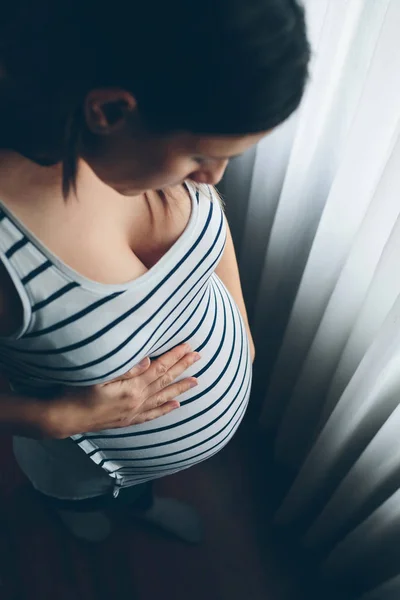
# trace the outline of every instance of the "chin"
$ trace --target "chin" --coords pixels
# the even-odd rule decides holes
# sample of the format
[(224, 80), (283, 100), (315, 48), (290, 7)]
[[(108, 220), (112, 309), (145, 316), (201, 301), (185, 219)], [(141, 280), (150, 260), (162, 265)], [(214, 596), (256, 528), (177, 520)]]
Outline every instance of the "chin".
[(149, 190), (146, 188), (140, 189), (132, 187), (128, 185), (118, 184), (111, 185), (109, 184), (114, 190), (116, 192), (121, 195), (125, 197), (133, 197), (141, 195), (147, 191)]
[(150, 191), (161, 190), (167, 188), (171, 188), (182, 185), (187, 179), (181, 179), (173, 181), (162, 184), (158, 181), (154, 181), (152, 186), (150, 183), (148, 186), (139, 188), (135, 187), (135, 183), (125, 182), (108, 182), (107, 186), (108, 185), (112, 188), (119, 194), (126, 197), (131, 197), (138, 196)]
[(118, 193), (123, 196), (126, 197), (135, 197), (143, 195), (147, 190), (140, 190), (128, 188), (127, 188), (120, 191), (118, 189)]

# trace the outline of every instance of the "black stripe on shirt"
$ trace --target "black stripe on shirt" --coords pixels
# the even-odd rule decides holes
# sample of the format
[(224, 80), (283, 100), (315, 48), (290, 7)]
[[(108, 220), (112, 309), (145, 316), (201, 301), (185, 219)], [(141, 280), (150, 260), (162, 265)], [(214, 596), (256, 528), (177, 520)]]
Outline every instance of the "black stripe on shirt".
[(47, 260), (34, 269), (20, 280), (25, 285), (31, 281), (39, 275), (53, 265), (52, 264), (49, 260)]
[[(107, 453), (112, 452), (133, 452), (146, 450), (165, 446), (169, 446), (181, 442), (206, 430), (222, 419), (228, 412), (236, 402), (237, 398), (241, 395), (246, 379), (248, 379), (246, 391), (241, 400), (239, 406), (247, 399), (247, 390), (250, 384), (250, 379), (248, 376), (248, 357), (247, 355), (246, 365), (243, 374), (242, 380), (235, 395), (226, 408), (216, 417), (201, 427), (177, 438), (165, 440), (166, 441), (141, 446), (129, 447), (106, 447)], [(234, 414), (228, 422), (218, 432), (196, 444), (192, 446), (166, 454), (155, 456), (131, 458), (121, 458), (117, 457), (104, 459), (100, 464), (101, 467), (107, 461), (132, 460), (133, 462), (145, 460), (154, 460), (183, 453), (204, 444), (218, 435), (229, 425), (239, 408), (237, 408)], [(102, 452), (104, 449), (99, 448), (88, 453), (88, 456), (92, 456), (98, 452)], [(217, 404), (222, 401), (227, 392), (224, 392), (219, 398)]]
[[(141, 348), (132, 356), (127, 360), (110, 371), (106, 373), (101, 375), (101, 379), (107, 379), (116, 372), (127, 366), (128, 364), (132, 364), (132, 361), (141, 353), (144, 348), (148, 344), (152, 337), (145, 341)], [(86, 383), (98, 380), (99, 376), (95, 377), (87, 378), (84, 379), (74, 380), (74, 383)], [(54, 381), (61, 381), (67, 384), (71, 382), (68, 380), (61, 380), (57, 378), (54, 378)], [(197, 298), (197, 294), (190, 301), (184, 310), (189, 307), (192, 302)], [(199, 289), (197, 293), (200, 293), (201, 293), (202, 289), (207, 284), (207, 280)], [(155, 335), (162, 324), (160, 324), (156, 331), (151, 335)], [(203, 298), (207, 290), (207, 289), (203, 292), (202, 298)], [(184, 343), (183, 340), (178, 343)], [(151, 354), (150, 350), (147, 354)], [(177, 318), (181, 317), (179, 314)]]
[[(136, 352), (134, 356), (130, 356), (124, 363), (120, 364), (109, 372), (101, 374), (100, 376), (87, 378), (73, 381), (72, 383), (77, 384), (93, 382), (99, 379), (99, 377), (104, 380), (127, 365), (132, 363), (136, 356), (140, 354), (144, 347), (148, 345), (148, 339), (141, 348)], [(46, 376), (46, 380), (49, 381), (54, 382), (54, 384), (71, 384), (71, 380), (67, 380), (49, 376), (47, 371)], [(194, 296), (180, 314), (195, 300), (197, 296), (208, 283), (209, 277), (201, 286)], [(39, 367), (37, 365), (30, 363), (24, 362), (24, 366), (34, 369)], [(185, 298), (198, 283), (198, 280), (195, 285), (189, 290), (185, 296)], [(49, 371), (48, 367), (43, 366), (42, 369)], [(152, 335), (154, 335), (159, 330), (157, 329)], [(163, 326), (161, 323), (159, 327)], [(207, 290), (202, 294), (204, 295)], [(179, 314), (177, 318), (179, 318)]]
[[(183, 454), (187, 451), (198, 448), (211, 441), (223, 433), (229, 428), (228, 433), (219, 441), (213, 446), (207, 448), (201, 452), (195, 455), (188, 456), (179, 460), (166, 463), (135, 465), (131, 467), (122, 465), (117, 472), (122, 473), (126, 470), (130, 471), (132, 475), (142, 475), (147, 472), (152, 475), (160, 467), (166, 467), (169, 469), (176, 466), (181, 463), (194, 460), (199, 463), (199, 457), (212, 451), (217, 447), (221, 447), (221, 444), (225, 445), (226, 439), (230, 437), (239, 424), (243, 417), (248, 404), (248, 395), (249, 387), (247, 387), (246, 394), (241, 401), (227, 424), (218, 431), (208, 438), (188, 448), (175, 452), (156, 457), (149, 457), (149, 460), (154, 459), (161, 459)], [(103, 467), (107, 460), (117, 463), (128, 462), (132, 459), (117, 458), (112, 459), (106, 459), (99, 462), (94, 461), (98, 466)], [(239, 412), (238, 418), (235, 418)], [(233, 426), (230, 426), (234, 420)]]
[[(101, 378), (104, 379), (108, 378), (115, 372), (120, 370), (128, 364), (132, 364), (132, 360), (135, 358), (131, 356), (124, 363), (119, 365), (107, 373), (101, 375)], [(69, 380), (62, 380), (58, 378), (52, 378), (47, 373), (45, 381), (54, 385), (66, 384), (67, 385), (72, 382)], [(198, 291), (194, 297), (190, 301), (182, 310), (183, 313), (197, 297), (197, 294), (201, 293), (203, 287), (207, 286), (208, 280), (207, 280)], [(80, 380), (79, 379), (79, 383), (84, 382), (89, 382), (94, 381), (99, 379), (99, 377), (94, 377), (86, 379)], [(10, 364), (16, 364), (14, 360), (10, 359), (8, 352), (6, 356)], [(23, 363), (20, 367), (21, 370), (25, 367), (29, 366), (29, 363)], [(200, 302), (204, 296), (207, 291), (207, 287), (202, 295)], [(141, 349), (140, 348), (136, 355), (140, 353)], [(144, 345), (147, 345), (147, 340)], [(181, 317), (179, 314), (177, 318)], [(37, 374), (35, 378), (38, 378)], [(73, 383), (77, 383), (75, 380)]]
[[(202, 262), (196, 265), (196, 266), (183, 281), (145, 322), (126, 339), (115, 348), (108, 352), (107, 354), (87, 363), (66, 367), (60, 367), (45, 365), (41, 365), (34, 363), (26, 363), (30, 366), (52, 372), (57, 371), (65, 372), (78, 371), (99, 364), (110, 357), (114, 355), (126, 346), (145, 326), (149, 324), (164, 307), (178, 292), (197, 270), (201, 266)], [(15, 350), (20, 354), (49, 355), (60, 354), (80, 348), (96, 340), (119, 324), (137, 310), (138, 306), (143, 304), (143, 299), (134, 307), (130, 309), (106, 326), (88, 338), (75, 343), (68, 346), (46, 350), (15, 348), (11, 347), (10, 350)], [(186, 297), (198, 283), (197, 280), (185, 296)], [(210, 253), (218, 238), (217, 237), (207, 254)], [(212, 268), (216, 261), (212, 265), (208, 270)], [(73, 321), (73, 315), (69, 318)], [(176, 308), (175, 306), (171, 312)]]
[[(32, 306), (32, 312), (36, 312), (41, 309), (50, 304), (71, 290), (79, 286), (78, 282), (70, 282), (55, 292), (45, 299), (39, 302)], [(26, 337), (28, 336), (23, 336)]]
[[(225, 437), (210, 448), (209, 448), (194, 456), (189, 457), (176, 461), (154, 465), (154, 469), (151, 468), (151, 465), (142, 465), (143, 468), (147, 468), (149, 474), (153, 475), (160, 472), (169, 471), (171, 468), (184, 462), (191, 461), (189, 465), (182, 466), (181, 468), (185, 468), (186, 466), (190, 466), (199, 462), (199, 457), (208, 454), (217, 448), (220, 449), (225, 443), (227, 439), (231, 437), (233, 433), (237, 428), (243, 417), (247, 407), (247, 401), (242, 401), (240, 405), (242, 409), (239, 415)], [(121, 473), (124, 477), (124, 473), (134, 475), (142, 476), (144, 472), (139, 470), (142, 466), (137, 465), (131, 468), (123, 465), (113, 472), (116, 473)], [(168, 467), (160, 471), (159, 471), (159, 467)], [(211, 455), (208, 458), (217, 452), (217, 450)], [(132, 474), (128, 472), (132, 470)]]
[[(78, 441), (88, 440), (113, 439), (133, 437), (155, 433), (157, 434), (163, 431), (170, 430), (190, 422), (206, 413), (220, 402), (220, 397), (217, 401), (210, 405), (198, 413), (180, 421), (172, 424), (154, 429), (139, 431), (130, 431), (129, 433), (93, 435), (83, 435)], [(234, 325), (232, 347), (229, 357), (224, 367), (217, 378), (213, 382), (210, 386), (198, 394), (185, 401), (181, 402), (181, 405), (189, 404), (205, 395), (213, 389), (218, 382), (222, 379), (230, 364), (234, 352), (236, 339), (236, 325), (234, 320)], [(240, 355), (238, 361), (238, 366), (230, 384), (225, 391), (224, 394), (228, 393), (233, 384), (235, 383), (240, 366), (243, 353), (243, 344), (245, 332), (243, 330), (243, 325), (240, 321), (240, 327), (242, 335), (242, 339)], [(214, 357), (206, 364), (208, 369), (210, 364), (215, 361), (216, 356), (214, 353)], [(224, 331), (226, 328), (226, 312), (225, 316)], [(231, 303), (229, 296), (227, 296), (229, 302)]]
[[(153, 296), (158, 290), (185, 261), (199, 244), (207, 229), (211, 220), (214, 205), (210, 205), (210, 209), (208, 214), (207, 219), (202, 231), (190, 249), (185, 255), (151, 291), (139, 302), (106, 326), (88, 338), (72, 345), (47, 351), (32, 351), (21, 349), (17, 350), (24, 353), (54, 354), (62, 353), (80, 348), (98, 339), (128, 317), (135, 312)], [(59, 323), (47, 328), (33, 332), (26, 337), (37, 337), (52, 332), (81, 318), (92, 311), (90, 306), (85, 311), (80, 311)], [(97, 307), (96, 302), (92, 306)]]
[[(24, 339), (37, 337), (41, 335), (51, 333), (65, 326), (70, 324), (94, 311), (96, 309), (117, 297), (121, 295), (124, 292), (119, 291), (102, 298), (76, 313), (46, 328), (39, 331), (34, 331), (24, 336)], [(61, 352), (64, 349), (54, 349), (51, 351), (43, 351), (36, 349), (30, 350), (21, 348), (21, 349), (12, 348), (10, 349), (15, 350), (20, 353), (29, 354), (53, 354)]]
[[(70, 379), (51, 378), (47, 374), (46, 380), (49, 381), (49, 380), (59, 384), (62, 383), (68, 384), (69, 383), (74, 383), (79, 385), (81, 383), (87, 383), (98, 380), (100, 378), (107, 377), (112, 374), (112, 373), (121, 369), (123, 365), (119, 365), (108, 374), (103, 375), (103, 374), (94, 377), (71, 381)], [(49, 371), (49, 367), (35, 364), (30, 364), (25, 363), (25, 365), (30, 367), (34, 369), (42, 368)], [(213, 247), (218, 240), (221, 229), (223, 221), (223, 214), (221, 213), (222, 218), (218, 233), (218, 236), (215, 240)], [(95, 362), (100, 362), (108, 357), (104, 357)], [(127, 363), (132, 362), (132, 357), (126, 362)], [(222, 247), (219, 254), (223, 253), (223, 247)], [(211, 250), (210, 249), (207, 254), (208, 255)], [(219, 259), (219, 255), (215, 262)], [(38, 379), (40, 377), (36, 376)]]
[[(137, 356), (141, 353), (144, 348), (149, 342), (152, 339), (150, 338), (146, 340), (139, 350), (136, 351), (134, 355), (129, 357), (124, 363), (120, 364), (107, 373), (101, 375), (101, 378), (104, 379), (108, 378), (116, 372), (122, 369), (133, 362)], [(74, 380), (74, 383), (87, 383), (99, 379), (99, 377), (93, 377), (84, 379)], [(188, 304), (186, 308), (195, 300), (197, 296), (194, 296)], [(206, 281), (199, 290), (200, 294), (204, 286), (208, 283)], [(158, 329), (162, 327), (162, 322), (157, 329), (152, 335), (154, 335), (157, 333)], [(207, 288), (203, 293), (202, 297), (204, 296), (207, 290)], [(59, 379), (54, 378), (55, 382)], [(69, 381), (65, 381), (65, 383), (69, 383)], [(183, 341), (178, 343), (184, 343)], [(109, 354), (115, 354), (113, 352)], [(150, 354), (151, 352), (146, 353)], [(177, 318), (179, 318), (179, 314)], [(129, 339), (127, 343), (130, 341)]]
[(10, 259), (18, 250), (22, 248), (28, 243), (28, 239), (24, 237), (18, 241), (13, 244), (5, 253), (6, 257)]
[[(206, 289), (200, 300), (192, 312), (180, 327), (166, 340), (162, 339), (162, 347), (168, 346), (170, 343), (191, 320), (193, 316), (197, 311), (207, 291), (211, 291), (209, 287), (206, 287)], [(211, 295), (209, 292), (209, 297), (205, 309), (201, 318), (196, 326), (180, 343), (184, 343), (194, 336), (197, 331), (201, 326), (208, 312), (210, 304), (211, 299)], [(151, 355), (153, 347), (157, 346), (160, 341), (174, 324), (176, 323), (172, 322), (168, 327), (159, 337), (153, 345), (149, 352)], [(152, 360), (155, 360), (164, 354), (164, 352), (160, 352), (160, 349), (158, 349), (159, 354), (152, 356)], [(213, 291), (214, 302), (216, 302), (215, 290), (213, 288), (212, 293)], [(190, 304), (185, 307), (186, 310)]]

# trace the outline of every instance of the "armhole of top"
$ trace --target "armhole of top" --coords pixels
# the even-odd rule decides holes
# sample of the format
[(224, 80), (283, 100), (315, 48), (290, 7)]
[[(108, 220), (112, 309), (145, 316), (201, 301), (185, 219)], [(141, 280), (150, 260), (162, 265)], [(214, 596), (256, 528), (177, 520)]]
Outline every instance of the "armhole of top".
[(8, 341), (20, 339), (27, 330), (31, 322), (32, 314), (31, 303), (28, 294), (15, 269), (3, 251), (0, 250), (0, 261), (9, 274), (15, 289), (21, 301), (23, 312), (22, 322), (19, 328), (14, 332), (6, 336), (0, 335), (0, 340)]

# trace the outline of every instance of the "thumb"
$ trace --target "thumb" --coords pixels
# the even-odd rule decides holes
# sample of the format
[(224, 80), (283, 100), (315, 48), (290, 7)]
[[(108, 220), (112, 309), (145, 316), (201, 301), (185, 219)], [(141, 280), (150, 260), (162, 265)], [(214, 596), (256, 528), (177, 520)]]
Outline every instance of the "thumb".
[(149, 367), (151, 363), (150, 358), (146, 357), (143, 359), (133, 367), (126, 373), (117, 379), (120, 380), (125, 380), (139, 375), (146, 371)]

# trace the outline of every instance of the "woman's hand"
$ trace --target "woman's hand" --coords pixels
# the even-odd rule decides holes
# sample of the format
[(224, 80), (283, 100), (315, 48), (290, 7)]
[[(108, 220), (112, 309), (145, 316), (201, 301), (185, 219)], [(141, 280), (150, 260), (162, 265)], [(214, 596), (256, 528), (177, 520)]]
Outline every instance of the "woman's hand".
[(197, 384), (197, 380), (192, 377), (173, 383), (175, 379), (201, 357), (197, 353), (191, 352), (189, 345), (183, 344), (171, 350), (152, 362), (147, 358), (144, 365), (136, 365), (125, 375), (108, 383), (82, 388), (68, 388), (64, 394), (54, 400), (36, 401), (31, 405), (30, 418), (37, 421), (36, 426), (42, 437), (61, 439), (87, 431), (117, 428), (143, 423), (160, 417), (178, 408), (180, 404), (175, 398)]

